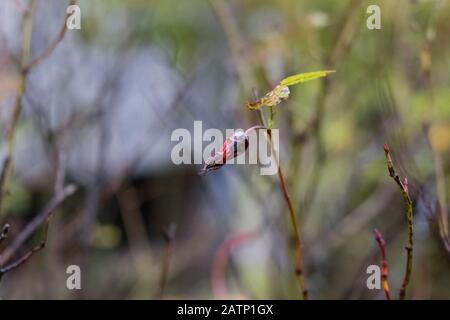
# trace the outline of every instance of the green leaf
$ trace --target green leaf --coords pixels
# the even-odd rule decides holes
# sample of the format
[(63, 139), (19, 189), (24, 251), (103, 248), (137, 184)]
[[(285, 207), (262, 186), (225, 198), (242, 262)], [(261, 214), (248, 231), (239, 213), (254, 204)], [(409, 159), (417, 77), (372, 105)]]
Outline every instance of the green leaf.
[(335, 70), (321, 70), (323, 71), (319, 71), (304, 73), (302, 73), (287, 77), (280, 82), (281, 85), (284, 85), (289, 86), (294, 85), (312, 80), (319, 78), (324, 77), (331, 73), (335, 73)]

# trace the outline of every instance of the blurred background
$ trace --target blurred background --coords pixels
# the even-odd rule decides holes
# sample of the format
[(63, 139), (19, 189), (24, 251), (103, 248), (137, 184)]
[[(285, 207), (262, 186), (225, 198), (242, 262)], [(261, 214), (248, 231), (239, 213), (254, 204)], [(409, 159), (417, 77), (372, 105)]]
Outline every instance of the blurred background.
[[(392, 296), (396, 297), (402, 281), (406, 262), (407, 224), (403, 199), (397, 185), (388, 175), (382, 144), (389, 143), (396, 168), (402, 179), (407, 175), (414, 208), (414, 255), (412, 276), (407, 299), (450, 299), (450, 243), (446, 228), (450, 175), (450, 0), (397, 1), (325, 0), (238, 1), (234, 0), (152, 1), (80, 0), (81, 30), (68, 30), (52, 52), (24, 76), (17, 67), (23, 42), (23, 23), (30, 0), (0, 0), (0, 96), (1, 162), (5, 161), (8, 150), (7, 138), (22, 80), (26, 87), (19, 99), (23, 107), (15, 131), (11, 177), (6, 181), (0, 221), (11, 225), (7, 240), (1, 243), (0, 255), (54, 196), (57, 177), (65, 173), (65, 183), (79, 187), (52, 213), (46, 246), (0, 280), (1, 299), (153, 299), (157, 298), (212, 299), (217, 298), (296, 299), (300, 297), (294, 275), (292, 226), (277, 176), (260, 176), (258, 165), (226, 166), (202, 177), (197, 174), (201, 165), (173, 165), (170, 156), (174, 144), (169, 136), (176, 127), (193, 131), (194, 120), (202, 120), (204, 129), (248, 128), (259, 123), (257, 114), (244, 106), (253, 98), (253, 87), (262, 95), (288, 75), (332, 68), (337, 72), (329, 77), (292, 87), (290, 99), (276, 108), (275, 127), (280, 129), (280, 161), (298, 217), (303, 240), (305, 278), (312, 299), (384, 299), (383, 290), (367, 290), (367, 266), (382, 263), (373, 230), (378, 229), (385, 238)], [(32, 15), (30, 58), (37, 57), (58, 37), (69, 1), (37, 0)], [(76, 264), (81, 267), (82, 291), (66, 289), (66, 267)], [(40, 242), (44, 232), (43, 224), (22, 244), (10, 262), (24, 254)], [(366, 8), (373, 3), (381, 8), (381, 30), (368, 30)]]

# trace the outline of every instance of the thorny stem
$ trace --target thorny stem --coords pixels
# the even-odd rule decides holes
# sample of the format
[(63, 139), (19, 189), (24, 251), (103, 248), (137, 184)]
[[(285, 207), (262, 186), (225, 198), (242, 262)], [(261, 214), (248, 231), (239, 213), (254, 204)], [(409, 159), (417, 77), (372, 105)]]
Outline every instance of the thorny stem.
[(381, 277), (383, 289), (387, 300), (391, 300), (390, 295), (390, 293), (388, 281), (388, 272), (389, 272), (387, 259), (385, 249), (385, 242), (381, 234), (378, 230), (374, 230), (375, 239), (378, 244), (380, 251), (382, 260), (381, 271)]
[(395, 170), (388, 145), (386, 143), (384, 146), (384, 150), (387, 162), (387, 165), (390, 177), (392, 177), (399, 187), (403, 197), (406, 208), (407, 221), (408, 227), (408, 242), (405, 248), (407, 252), (406, 267), (405, 273), (401, 288), (399, 292), (399, 299), (404, 301), (406, 293), (406, 289), (410, 281), (411, 274), (412, 270), (413, 248), (413, 206), (412, 201), (409, 195), (407, 178), (402, 182)]

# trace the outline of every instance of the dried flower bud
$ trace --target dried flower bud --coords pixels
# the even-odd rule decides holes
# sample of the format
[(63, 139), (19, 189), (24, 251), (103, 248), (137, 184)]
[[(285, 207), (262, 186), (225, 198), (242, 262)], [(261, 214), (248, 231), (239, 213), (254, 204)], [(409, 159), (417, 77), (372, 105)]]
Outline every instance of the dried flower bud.
[(205, 174), (210, 171), (219, 169), (224, 165), (230, 160), (242, 154), (247, 150), (249, 143), (249, 138), (246, 132), (241, 129), (239, 129), (231, 136), (225, 140), (221, 149), (217, 153), (210, 157), (206, 160), (205, 165), (200, 174)]

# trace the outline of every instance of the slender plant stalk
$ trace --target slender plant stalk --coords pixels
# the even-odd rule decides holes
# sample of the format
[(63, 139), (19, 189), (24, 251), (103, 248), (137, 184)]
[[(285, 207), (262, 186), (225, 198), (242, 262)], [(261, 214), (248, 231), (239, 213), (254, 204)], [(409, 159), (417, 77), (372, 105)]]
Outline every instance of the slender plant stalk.
[(387, 300), (391, 300), (390, 295), (390, 291), (388, 281), (388, 274), (389, 272), (387, 259), (386, 254), (385, 246), (385, 242), (381, 234), (378, 230), (374, 230), (375, 239), (378, 244), (380, 251), (382, 260), (381, 269), (381, 276), (382, 286)]
[[(271, 130), (274, 120), (275, 113), (271, 110), (270, 114), (268, 134), (268, 140), (271, 146), (272, 153), (275, 155), (274, 159), (278, 168), (278, 177), (283, 195), (289, 210), (290, 219), (293, 227), (295, 243), (295, 254), (294, 258), (295, 274), (301, 290), (303, 299), (306, 300), (308, 299), (308, 291), (307, 287), (305, 283), (303, 265), (303, 247), (299, 225), (295, 208), (292, 201), (284, 175), (282, 168), (276, 155), (277, 155), (275, 148), (272, 142)], [(265, 122), (264, 116), (261, 110), (258, 110), (259, 118), (261, 120), (261, 124), (265, 127)], [(258, 98), (257, 96), (253, 97), (257, 100)]]
[[(220, 0), (209, 0), (224, 30), (229, 46), (230, 46), (233, 59), (236, 65), (240, 80), (246, 92), (252, 89), (250, 84), (255, 82), (252, 76), (247, 62), (243, 54), (245, 46), (240, 32), (238, 26), (226, 1)], [(305, 284), (302, 264), (303, 266), (302, 244), (300, 234), (300, 229), (298, 226), (297, 217), (286, 183), (282, 169), (275, 156), (275, 160), (278, 167), (278, 176), (283, 194), (289, 209), (292, 225), (293, 225), (296, 250), (295, 259), (295, 273), (304, 299), (308, 299), (308, 291)], [(267, 127), (262, 111), (258, 109), (256, 114), (261, 125)], [(271, 142), (271, 137), (270, 130), (268, 130), (268, 140), (274, 153), (274, 148)], [(272, 110), (271, 115), (271, 122), (273, 122), (274, 113)], [(258, 100), (258, 97), (254, 90), (255, 100)]]
[(283, 172), (280, 165), (278, 165), (278, 176), (283, 193), (284, 197), (289, 209), (290, 218), (294, 230), (295, 246), (296, 247), (295, 254), (295, 273), (301, 289), (304, 301), (308, 299), (308, 290), (306, 286), (304, 278), (303, 263), (303, 246), (301, 238), (300, 229), (298, 223), (296, 214), (286, 183)]
[(398, 185), (403, 197), (406, 209), (407, 222), (408, 228), (408, 238), (407, 245), (405, 248), (407, 253), (406, 260), (406, 268), (404, 278), (399, 293), (399, 299), (404, 301), (406, 294), (406, 290), (409, 283), (412, 271), (413, 249), (413, 204), (411, 199), (409, 195), (407, 178), (402, 182), (398, 174), (396, 173), (393, 162), (391, 157), (389, 148), (387, 144), (384, 145), (384, 150), (387, 162), (387, 165), (390, 177), (392, 177), (396, 183)]

